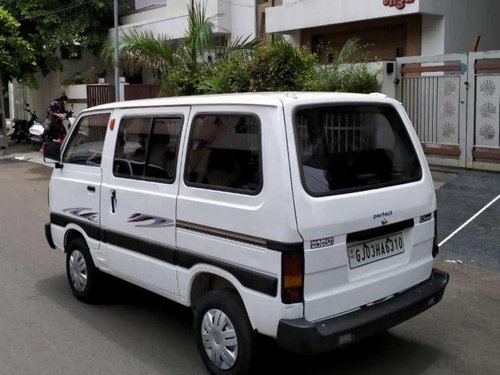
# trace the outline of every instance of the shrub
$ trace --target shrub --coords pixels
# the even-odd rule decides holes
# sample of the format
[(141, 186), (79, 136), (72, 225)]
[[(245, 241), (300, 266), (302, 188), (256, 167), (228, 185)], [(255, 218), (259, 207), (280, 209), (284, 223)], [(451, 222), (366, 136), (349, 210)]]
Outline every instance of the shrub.
[(187, 95), (195, 95), (199, 93), (198, 88), (201, 82), (208, 76), (210, 76), (210, 72), (211, 68), (209, 64), (201, 63), (195, 67), (191, 67), (187, 65), (178, 65), (170, 68), (162, 82), (161, 94), (170, 96)]
[(198, 87), (198, 91), (201, 93), (208, 93), (212, 94), (219, 93), (223, 93), (246, 92), (250, 90), (250, 75), (248, 67), (249, 61), (247, 57), (240, 55), (235, 55), (227, 59), (220, 58), (215, 61), (211, 70), (207, 69), (205, 73), (208, 74)]
[(348, 92), (357, 93), (368, 93), (380, 91), (381, 85), (377, 77), (377, 72), (370, 72), (366, 63), (358, 63), (356, 64), (348, 64), (341, 66), (329, 66), (321, 68), (318, 71), (319, 90), (322, 91)]
[(361, 45), (357, 39), (350, 39), (343, 47), (337, 58), (332, 64), (326, 65), (317, 69), (318, 80), (318, 89), (321, 91), (333, 91), (342, 92), (365, 93), (375, 92), (380, 90), (380, 84), (377, 78), (377, 72), (373, 73), (369, 71), (366, 61), (366, 56), (364, 51), (365, 47)]
[(72, 80), (70, 80), (70, 84), (76, 84), (74, 85), (81, 84), (90, 84), (95, 82), (96, 81), (95, 77), (96, 75), (94, 71), (94, 67), (92, 67), (88, 70), (83, 72), (76, 72), (74, 75)]
[(315, 89), (316, 85), (314, 65), (317, 63), (317, 57), (304, 48), (296, 48), (286, 41), (280, 40), (262, 46), (255, 54), (249, 64), (250, 84), (250, 91), (305, 91)]
[(162, 94), (167, 95), (185, 95), (227, 93), (257, 91), (330, 91), (368, 93), (380, 90), (380, 85), (377, 79), (377, 74), (369, 72), (364, 56), (363, 49), (356, 40), (348, 41), (333, 64), (318, 66), (317, 56), (311, 53), (305, 48), (298, 48), (285, 41), (281, 40), (260, 46), (253, 56), (248, 54), (237, 54), (222, 56), (214, 61), (206, 62), (201, 61), (196, 64), (181, 64), (170, 68), (163, 81)]

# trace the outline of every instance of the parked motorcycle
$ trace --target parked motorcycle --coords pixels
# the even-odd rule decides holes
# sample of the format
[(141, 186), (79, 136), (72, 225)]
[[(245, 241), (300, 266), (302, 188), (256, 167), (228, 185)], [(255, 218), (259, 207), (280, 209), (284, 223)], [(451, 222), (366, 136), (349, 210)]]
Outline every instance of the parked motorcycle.
[(30, 125), (28, 120), (22, 119), (14, 119), (13, 122), (13, 127), (14, 131), (12, 132), (10, 136), (12, 140), (13, 140), (17, 143), (19, 143), (24, 140), (28, 143), (30, 142), (29, 137), (29, 129)]

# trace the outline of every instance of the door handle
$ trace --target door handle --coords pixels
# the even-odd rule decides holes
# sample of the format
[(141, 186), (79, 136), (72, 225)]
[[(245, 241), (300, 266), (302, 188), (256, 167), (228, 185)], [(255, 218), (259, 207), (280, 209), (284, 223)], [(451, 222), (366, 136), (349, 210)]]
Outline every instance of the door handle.
[(116, 194), (116, 192), (115, 190), (111, 190), (111, 209), (112, 213), (115, 213)]
[(91, 185), (87, 186), (87, 190), (90, 192), (94, 192), (96, 191), (96, 187), (94, 186), (89, 186)]

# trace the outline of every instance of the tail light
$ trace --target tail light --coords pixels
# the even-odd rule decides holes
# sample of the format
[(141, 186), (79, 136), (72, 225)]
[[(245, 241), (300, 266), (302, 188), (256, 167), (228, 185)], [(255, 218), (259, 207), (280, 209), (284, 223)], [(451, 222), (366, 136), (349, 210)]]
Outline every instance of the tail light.
[(282, 301), (286, 304), (298, 303), (303, 302), (303, 291), (304, 269), (304, 252), (292, 252), (288, 253), (284, 252), (282, 255)]
[(434, 234), (433, 245), (432, 254), (434, 258), (438, 255), (439, 251), (438, 240), (437, 221), (437, 209), (434, 213)]

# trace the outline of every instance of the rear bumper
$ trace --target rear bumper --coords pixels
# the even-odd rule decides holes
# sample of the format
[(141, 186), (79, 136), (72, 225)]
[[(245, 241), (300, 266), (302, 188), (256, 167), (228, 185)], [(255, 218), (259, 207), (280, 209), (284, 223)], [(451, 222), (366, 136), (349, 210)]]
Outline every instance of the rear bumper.
[(51, 248), (56, 249), (56, 247), (54, 243), (52, 237), (50, 225), (52, 224), (50, 222), (45, 224), (45, 235), (48, 243)]
[(429, 279), (401, 293), (386, 301), (359, 309), (353, 312), (329, 319), (312, 323), (304, 319), (286, 320), (281, 320), (278, 327), (277, 342), (280, 347), (284, 349), (304, 354), (312, 354), (324, 352), (359, 341), (363, 339), (386, 330), (428, 309), (440, 301), (449, 280), (449, 275), (442, 271), (434, 269)]

